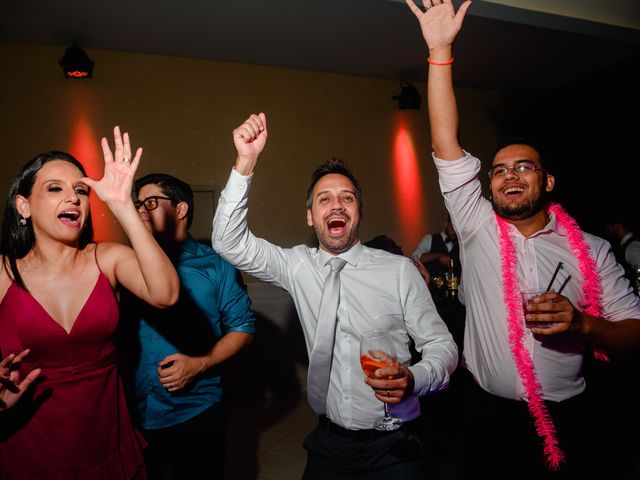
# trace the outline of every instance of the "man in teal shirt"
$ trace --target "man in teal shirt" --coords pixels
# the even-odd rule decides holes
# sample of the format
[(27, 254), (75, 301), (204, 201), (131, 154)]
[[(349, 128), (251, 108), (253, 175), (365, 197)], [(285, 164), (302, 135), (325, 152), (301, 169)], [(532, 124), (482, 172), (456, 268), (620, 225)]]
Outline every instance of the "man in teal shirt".
[(150, 478), (164, 478), (168, 471), (175, 478), (196, 479), (201, 472), (218, 468), (222, 478), (224, 461), (224, 419), (222, 407), (222, 382), (219, 366), (249, 343), (255, 330), (255, 321), (246, 289), (236, 269), (224, 260), (211, 248), (195, 241), (188, 233), (194, 210), (192, 189), (184, 182), (167, 174), (150, 174), (136, 181), (135, 188), (137, 199), (135, 203), (142, 220), (173, 262), (181, 281), (180, 299), (172, 308), (159, 310), (138, 302), (125, 302), (125, 315), (137, 317), (139, 342), (135, 364), (135, 387), (138, 412), (149, 445), (145, 458)]

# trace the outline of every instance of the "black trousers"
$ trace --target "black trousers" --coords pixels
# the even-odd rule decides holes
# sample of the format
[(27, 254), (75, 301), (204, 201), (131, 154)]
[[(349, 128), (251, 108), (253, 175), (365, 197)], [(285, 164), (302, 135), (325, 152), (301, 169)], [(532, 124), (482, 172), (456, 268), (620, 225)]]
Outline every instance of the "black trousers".
[(145, 452), (145, 461), (150, 480), (176, 480), (223, 479), (225, 470), (224, 457), (225, 419), (222, 405), (217, 404), (192, 418), (182, 423), (167, 428), (145, 430), (144, 434), (149, 444)]
[(461, 417), (463, 478), (573, 479), (590, 479), (602, 474), (602, 478), (610, 478), (607, 474), (607, 463), (610, 459), (603, 458), (605, 443), (610, 440), (602, 437), (602, 427), (588, 395), (584, 393), (562, 402), (546, 402), (549, 413), (553, 420), (560, 448), (567, 456), (559, 471), (552, 471), (547, 468), (542, 445), (542, 438), (538, 436), (526, 402), (509, 400), (489, 394), (476, 384), (469, 373), (464, 374), (457, 379), (466, 384), (455, 386), (463, 396)]
[(308, 454), (303, 480), (388, 480), (393, 479), (414, 480), (430, 480), (432, 476), (428, 442), (423, 430), (424, 424), (419, 419), (411, 422), (402, 429), (375, 437), (375, 434), (352, 437), (348, 432), (340, 432), (340, 427), (329, 425), (322, 421), (305, 439), (304, 446)]

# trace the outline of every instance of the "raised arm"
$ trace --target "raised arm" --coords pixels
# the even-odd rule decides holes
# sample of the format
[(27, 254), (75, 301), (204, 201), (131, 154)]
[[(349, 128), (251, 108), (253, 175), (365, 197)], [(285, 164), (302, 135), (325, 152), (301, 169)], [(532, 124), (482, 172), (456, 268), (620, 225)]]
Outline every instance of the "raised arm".
[(149, 304), (158, 307), (166, 307), (176, 302), (179, 292), (179, 280), (176, 272), (170, 261), (141, 220), (134, 206), (131, 194), (134, 176), (140, 162), (142, 149), (138, 148), (133, 160), (128, 132), (121, 135), (119, 127), (115, 126), (114, 132), (115, 151), (113, 155), (105, 137), (101, 142), (105, 161), (104, 175), (100, 180), (82, 179), (88, 186), (93, 189), (100, 199), (105, 202), (120, 224), (129, 240), (132, 248), (118, 244), (107, 244), (102, 248), (100, 263), (111, 277), (112, 282), (116, 281)]
[(259, 156), (263, 150), (266, 143), (267, 135), (267, 130), (266, 117), (263, 112), (258, 114), (253, 114), (238, 127), (233, 132), (234, 143), (237, 151), (237, 156), (235, 166), (236, 171), (244, 176), (252, 174), (254, 170)]
[(237, 152), (236, 162), (225, 187), (221, 193), (214, 218), (212, 236), (212, 247), (226, 260), (240, 270), (251, 274), (262, 280), (284, 286), (287, 267), (283, 249), (255, 236), (250, 232), (247, 221), (248, 207), (248, 195), (254, 169), (266, 143), (267, 135), (266, 115), (262, 113), (252, 115), (233, 131), (233, 138)]
[(451, 0), (443, 0), (441, 4), (436, 0), (424, 2), (425, 11), (421, 10), (413, 0), (406, 0), (407, 4), (418, 19), (425, 40), (429, 51), (429, 64), (427, 93), (432, 145), (436, 157), (447, 160), (455, 160), (461, 158), (464, 154), (458, 140), (458, 114), (452, 78), (452, 44), (461, 28), (465, 14), (471, 4), (470, 0), (465, 1), (456, 13)]

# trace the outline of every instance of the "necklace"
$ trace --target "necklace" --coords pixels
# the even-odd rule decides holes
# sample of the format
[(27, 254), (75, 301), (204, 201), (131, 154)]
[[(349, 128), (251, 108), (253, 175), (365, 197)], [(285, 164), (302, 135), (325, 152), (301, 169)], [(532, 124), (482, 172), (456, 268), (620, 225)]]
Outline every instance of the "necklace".
[[(524, 345), (524, 315), (519, 296), (519, 285), (517, 275), (517, 254), (509, 223), (497, 215), (496, 217), (501, 255), (503, 294), (507, 315), (509, 341), (516, 366), (527, 395), (529, 411), (533, 418), (538, 436), (543, 438), (544, 455), (551, 470), (557, 470), (564, 459), (564, 452), (559, 448), (554, 425), (541, 394), (542, 389), (536, 375), (532, 359)], [(555, 203), (550, 205), (549, 212), (555, 214), (556, 224), (564, 230), (571, 250), (578, 261), (583, 281), (584, 301), (578, 307), (583, 311), (594, 316), (602, 316), (602, 287), (590, 249), (581, 230), (573, 218), (568, 215), (560, 205)], [(597, 358), (606, 359), (604, 352), (595, 352)]]

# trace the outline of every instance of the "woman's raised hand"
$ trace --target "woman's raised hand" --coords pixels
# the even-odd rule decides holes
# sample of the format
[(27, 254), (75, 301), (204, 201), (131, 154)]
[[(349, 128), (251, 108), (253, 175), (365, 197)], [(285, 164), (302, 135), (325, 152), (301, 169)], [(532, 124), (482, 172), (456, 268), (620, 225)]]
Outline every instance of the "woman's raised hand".
[(112, 153), (107, 139), (103, 137), (101, 141), (104, 158), (104, 176), (99, 180), (84, 178), (83, 181), (94, 190), (100, 199), (111, 206), (122, 205), (132, 202), (131, 193), (135, 174), (139, 165), (142, 152), (142, 148), (137, 149), (133, 158), (128, 132), (121, 134), (120, 129), (117, 125), (114, 130), (115, 153)]

